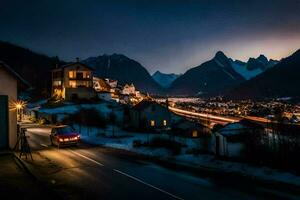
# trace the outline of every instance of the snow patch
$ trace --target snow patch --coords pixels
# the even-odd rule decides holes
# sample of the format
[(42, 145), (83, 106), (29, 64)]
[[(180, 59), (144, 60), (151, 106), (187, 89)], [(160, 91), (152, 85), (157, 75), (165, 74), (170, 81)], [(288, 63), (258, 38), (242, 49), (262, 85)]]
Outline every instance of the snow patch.
[(248, 70), (246, 66), (247, 65), (241, 65), (234, 62), (231, 62), (231, 64), (233, 68), (236, 72), (242, 76), (247, 80), (248, 80), (258, 75), (263, 72), (260, 68), (259, 68), (252, 70)]

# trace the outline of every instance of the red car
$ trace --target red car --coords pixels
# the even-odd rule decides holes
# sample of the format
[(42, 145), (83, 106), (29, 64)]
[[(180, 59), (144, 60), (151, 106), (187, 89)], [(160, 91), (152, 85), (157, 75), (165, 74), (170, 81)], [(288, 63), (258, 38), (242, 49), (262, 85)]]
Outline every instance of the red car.
[(74, 129), (69, 126), (61, 126), (53, 128), (52, 128), (51, 132), (50, 139), (52, 145), (57, 145), (59, 149), (60, 146), (74, 145), (77, 145), (80, 139), (80, 134), (75, 131)]

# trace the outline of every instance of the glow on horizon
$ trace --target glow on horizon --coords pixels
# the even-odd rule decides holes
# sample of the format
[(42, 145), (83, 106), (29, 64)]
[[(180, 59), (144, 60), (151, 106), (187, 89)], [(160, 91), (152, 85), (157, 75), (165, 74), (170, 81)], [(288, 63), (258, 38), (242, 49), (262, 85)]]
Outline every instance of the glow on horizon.
[(187, 59), (186, 64), (184, 68), (178, 69), (177, 73), (184, 73), (191, 68), (198, 66), (203, 63), (213, 58), (216, 52), (220, 50), (224, 52), (226, 56), (235, 60), (239, 60), (247, 62), (250, 57), (254, 57), (255, 58), (262, 54), (266, 56), (268, 59), (279, 60), (287, 57), (291, 55), (300, 48), (300, 36), (291, 37), (256, 39), (252, 38), (251, 40), (246, 41), (242, 39), (238, 39), (234, 41), (228, 41), (222, 44), (212, 44), (211, 46), (207, 46), (207, 52), (200, 48), (197, 52), (197, 48), (194, 48), (194, 53)]

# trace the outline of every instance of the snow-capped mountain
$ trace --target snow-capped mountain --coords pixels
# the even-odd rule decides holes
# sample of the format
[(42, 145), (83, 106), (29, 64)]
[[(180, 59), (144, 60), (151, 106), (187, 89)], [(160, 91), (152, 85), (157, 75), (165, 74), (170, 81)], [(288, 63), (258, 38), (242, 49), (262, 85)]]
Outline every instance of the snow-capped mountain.
[(241, 75), (247, 80), (248, 80), (260, 74), (273, 66), (278, 63), (278, 61), (270, 59), (269, 61), (264, 55), (260, 55), (259, 57), (255, 58), (249, 58), (248, 62), (246, 63), (238, 60), (232, 61), (234, 60), (230, 59), (231, 64), (235, 71)]
[(300, 69), (300, 49), (290, 56), (281, 60), (278, 64), (260, 74), (253, 78), (243, 83), (237, 87), (228, 92), (226, 96), (230, 98), (245, 99), (255, 99), (266, 98), (295, 97), (300, 98), (300, 81), (299, 77)]
[(180, 75), (172, 73), (170, 74), (163, 73), (159, 71), (156, 71), (152, 76), (153, 79), (160, 85), (164, 88), (168, 88)]
[(245, 81), (242, 75), (236, 72), (232, 66), (230, 60), (223, 52), (219, 51), (216, 54), (214, 58), (196, 67), (190, 69), (185, 73), (173, 82), (169, 89), (169, 93), (172, 95), (206, 95), (210, 96), (223, 94), (226, 90), (230, 89)]

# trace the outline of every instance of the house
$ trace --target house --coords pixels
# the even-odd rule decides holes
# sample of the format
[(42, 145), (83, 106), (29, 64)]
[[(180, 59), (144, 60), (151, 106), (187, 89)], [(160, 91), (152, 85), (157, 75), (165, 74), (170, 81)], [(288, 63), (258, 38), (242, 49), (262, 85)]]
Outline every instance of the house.
[(132, 84), (128, 85), (130, 84), (125, 84), (124, 88), (123, 86), (122, 94), (127, 95), (135, 95), (136, 90), (134, 84), (133, 86), (133, 82)]
[(157, 102), (147, 100), (143, 100), (130, 109), (129, 116), (129, 127), (138, 130), (166, 130), (170, 129), (171, 121), (171, 114), (167, 106), (162, 105), (157, 103)]
[(213, 140), (213, 151), (217, 157), (218, 156), (230, 158), (240, 158), (244, 156), (244, 149), (245, 151), (247, 141), (256, 134), (263, 134), (264, 132), (264, 128), (263, 126), (249, 120), (241, 120), (241, 121), (225, 125), (224, 127), (216, 131), (213, 135), (212, 142)]
[(95, 77), (93, 77), (93, 86), (97, 93), (98, 92), (104, 91), (107, 92), (111, 92), (111, 88), (112, 89), (110, 85), (105, 81), (106, 80), (101, 78)]
[(182, 118), (178, 121), (173, 123), (172, 126), (172, 132), (176, 135), (184, 137), (197, 138), (203, 136), (207, 136), (211, 134), (211, 132), (209, 128), (197, 122), (195, 122), (188, 120), (184, 118)]
[(118, 85), (118, 81), (117, 80), (109, 79), (105, 79), (107, 83), (108, 83), (111, 88), (116, 88)]
[(67, 64), (52, 70), (52, 96), (61, 99), (69, 100), (82, 99), (90, 99), (96, 96), (95, 90), (93, 88), (93, 69), (86, 65), (79, 62), (78, 58), (76, 62)]
[(291, 118), (291, 120), (290, 118), (291, 123), (299, 123), (300, 121), (300, 114), (298, 113), (294, 113)]
[(27, 82), (10, 67), (6, 64), (0, 60), (0, 149), (5, 149), (14, 147), (17, 141), (17, 109), (16, 105), (17, 99), (17, 91), (18, 85), (25, 86), (30, 86)]

